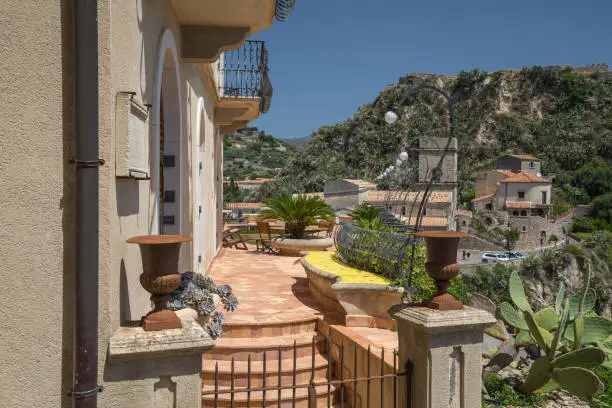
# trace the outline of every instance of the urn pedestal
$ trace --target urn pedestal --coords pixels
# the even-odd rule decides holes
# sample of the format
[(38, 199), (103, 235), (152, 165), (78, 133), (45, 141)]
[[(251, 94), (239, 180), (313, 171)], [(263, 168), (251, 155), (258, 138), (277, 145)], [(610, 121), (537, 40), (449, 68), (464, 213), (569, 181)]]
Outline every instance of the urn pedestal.
[(421, 237), (425, 239), (427, 257), (426, 268), (428, 275), (434, 279), (437, 290), (436, 295), (430, 300), (425, 302), (424, 306), (429, 308), (443, 311), (448, 310), (458, 310), (463, 309), (463, 304), (447, 292), (450, 285), (450, 280), (455, 277), (460, 273), (460, 266), (457, 262), (457, 251), (460, 238), (469, 235), (466, 233), (455, 231), (422, 231), (415, 234), (417, 237)]
[(151, 300), (154, 305), (153, 310), (143, 317), (142, 326), (145, 331), (152, 331), (182, 328), (181, 321), (174, 311), (167, 309), (167, 303), (170, 295), (179, 285), (181, 281), (181, 276), (178, 269), (180, 247), (182, 243), (191, 241), (191, 237), (176, 235), (150, 235), (146, 236), (138, 236), (128, 239), (127, 243), (134, 243), (139, 244), (142, 258), (143, 272), (140, 276), (140, 282), (144, 289), (151, 293)]

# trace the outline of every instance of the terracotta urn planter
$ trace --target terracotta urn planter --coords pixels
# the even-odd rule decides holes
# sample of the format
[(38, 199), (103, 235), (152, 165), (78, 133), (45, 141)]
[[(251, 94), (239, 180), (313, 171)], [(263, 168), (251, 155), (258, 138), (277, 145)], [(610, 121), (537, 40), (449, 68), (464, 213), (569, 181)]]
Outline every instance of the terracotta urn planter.
[(142, 325), (145, 331), (155, 331), (159, 330), (181, 328), (181, 321), (174, 311), (167, 309), (167, 303), (170, 295), (179, 285), (181, 281), (181, 276), (178, 269), (180, 247), (182, 243), (191, 241), (191, 237), (176, 235), (150, 235), (132, 237), (126, 242), (139, 244), (142, 258), (143, 272), (140, 276), (140, 282), (144, 289), (151, 293), (151, 300), (154, 304), (154, 308), (142, 319)]
[(460, 266), (457, 262), (457, 251), (460, 238), (468, 236), (467, 233), (455, 231), (423, 231), (415, 233), (417, 237), (421, 237), (425, 239), (427, 257), (426, 268), (428, 275), (434, 279), (437, 291), (433, 298), (426, 302), (424, 306), (438, 310), (459, 310), (463, 308), (463, 304), (447, 292), (450, 285), (450, 280), (455, 277), (460, 273)]

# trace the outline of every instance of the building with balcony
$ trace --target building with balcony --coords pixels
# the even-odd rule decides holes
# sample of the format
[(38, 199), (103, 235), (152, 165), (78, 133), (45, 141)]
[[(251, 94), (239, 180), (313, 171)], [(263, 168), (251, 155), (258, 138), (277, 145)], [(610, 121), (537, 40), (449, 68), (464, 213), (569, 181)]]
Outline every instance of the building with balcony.
[(472, 210), (477, 214), (497, 214), (505, 219), (505, 227), (510, 227), (518, 229), (521, 235), (517, 245), (522, 248), (528, 248), (539, 245), (541, 238), (547, 239), (552, 233), (552, 180), (541, 176), (541, 160), (531, 155), (507, 155), (500, 158), (497, 162), (497, 168), (489, 171), (479, 176), (476, 182), (476, 197), (472, 201)]
[[(280, 0), (104, 0), (53, 2), (7, 0), (0, 7), (3, 17), (2, 38), (15, 38), (0, 49), (4, 103), (0, 109), (1, 126), (0, 141), (0, 185), (5, 193), (0, 201), (2, 277), (11, 283), (10, 314), (2, 320), (0, 350), (5, 357), (0, 366), (0, 374), (4, 380), (0, 407), (72, 407), (76, 397), (90, 398), (98, 392), (90, 388), (83, 394), (70, 394), (82, 385), (75, 376), (75, 358), (86, 353), (97, 362), (80, 368), (97, 374), (97, 384), (105, 388), (98, 396), (98, 406), (168, 406), (173, 388), (182, 389), (182, 383), (142, 375), (137, 385), (118, 378), (119, 371), (129, 377), (129, 365), (117, 365), (109, 361), (109, 341), (118, 330), (139, 321), (151, 308), (149, 296), (140, 283), (142, 264), (139, 246), (125, 243), (129, 237), (152, 234), (182, 234), (194, 239), (181, 248), (180, 271), (190, 270), (205, 273), (220, 248), (222, 220), (222, 137), (270, 109), (272, 91), (265, 43), (247, 38), (288, 17), (296, 1)], [(92, 319), (97, 347), (77, 350), (74, 345), (75, 325), (84, 312)], [(87, 310), (75, 313), (77, 300), (89, 295), (76, 290), (77, 278), (86, 269), (95, 278), (94, 294), (86, 304)], [(95, 240), (87, 254), (80, 249)], [(142, 395), (156, 391), (155, 401)], [(83, 191), (85, 177), (92, 182)]]

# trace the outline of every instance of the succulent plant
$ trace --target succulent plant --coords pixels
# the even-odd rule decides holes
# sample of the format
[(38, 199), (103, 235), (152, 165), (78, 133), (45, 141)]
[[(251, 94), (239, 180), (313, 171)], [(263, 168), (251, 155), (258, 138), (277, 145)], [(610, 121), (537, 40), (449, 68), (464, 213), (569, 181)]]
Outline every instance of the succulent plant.
[(604, 342), (612, 332), (612, 320), (598, 316), (584, 316), (593, 310), (596, 300), (595, 292), (590, 287), (590, 264), (583, 292), (569, 299), (565, 291), (565, 287), (561, 285), (555, 301), (555, 308), (545, 308), (534, 313), (527, 298), (522, 281), (516, 272), (512, 273), (509, 282), (509, 287), (511, 299), (518, 309), (507, 303), (500, 304), (500, 313), (507, 323), (520, 330), (516, 338), (517, 344), (536, 343), (545, 354), (538, 358), (533, 364), (525, 381), (518, 389), (523, 393), (547, 392), (559, 386), (573, 394), (585, 399), (591, 398), (594, 394), (603, 390), (603, 384), (594, 372), (588, 369), (604, 364), (612, 366), (607, 355), (612, 354), (612, 344)]
[(168, 303), (168, 308), (172, 310), (180, 310), (189, 307), (197, 311), (199, 316), (211, 316), (207, 329), (212, 338), (216, 338), (222, 335), (222, 324), (224, 320), (224, 315), (220, 312), (215, 312), (215, 304), (213, 295), (218, 295), (226, 311), (234, 311), (238, 306), (238, 298), (233, 294), (230, 285), (223, 285), (217, 286), (212, 278), (189, 271), (181, 274), (181, 282), (179, 286), (170, 296)]

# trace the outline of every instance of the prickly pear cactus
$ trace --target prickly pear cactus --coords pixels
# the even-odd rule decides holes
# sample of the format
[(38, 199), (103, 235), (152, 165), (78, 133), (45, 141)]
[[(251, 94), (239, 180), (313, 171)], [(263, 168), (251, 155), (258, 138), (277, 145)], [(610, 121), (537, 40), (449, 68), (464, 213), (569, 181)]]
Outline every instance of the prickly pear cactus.
[(524, 286), (521, 279), (516, 271), (513, 271), (510, 277), (509, 282), (509, 288), (510, 296), (515, 305), (523, 312), (527, 311), (531, 311), (531, 308), (524, 290)]

